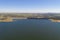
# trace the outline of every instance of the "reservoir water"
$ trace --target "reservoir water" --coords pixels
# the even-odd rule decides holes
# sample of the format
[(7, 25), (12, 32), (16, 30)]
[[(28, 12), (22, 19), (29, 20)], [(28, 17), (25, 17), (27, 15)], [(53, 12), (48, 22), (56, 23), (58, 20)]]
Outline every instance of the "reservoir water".
[(0, 22), (0, 40), (60, 40), (60, 23), (56, 22), (51, 22), (50, 20), (44, 19), (46, 20), (42, 19), (26, 19), (24, 20), (17, 20), (13, 22)]

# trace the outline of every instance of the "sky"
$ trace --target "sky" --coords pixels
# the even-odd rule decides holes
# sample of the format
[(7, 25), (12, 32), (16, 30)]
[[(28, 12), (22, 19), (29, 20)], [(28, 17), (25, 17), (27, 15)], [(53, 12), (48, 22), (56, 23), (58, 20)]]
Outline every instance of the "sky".
[(60, 12), (60, 0), (0, 0), (0, 12), (22, 12), (35, 13), (48, 12)]

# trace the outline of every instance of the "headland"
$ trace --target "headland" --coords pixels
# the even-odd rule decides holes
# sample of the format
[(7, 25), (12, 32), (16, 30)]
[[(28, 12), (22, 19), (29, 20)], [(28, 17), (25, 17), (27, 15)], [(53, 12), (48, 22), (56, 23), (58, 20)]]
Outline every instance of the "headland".
[(60, 22), (60, 13), (0, 13), (0, 22), (13, 22), (14, 20), (12, 19), (48, 19), (52, 21), (53, 22)]

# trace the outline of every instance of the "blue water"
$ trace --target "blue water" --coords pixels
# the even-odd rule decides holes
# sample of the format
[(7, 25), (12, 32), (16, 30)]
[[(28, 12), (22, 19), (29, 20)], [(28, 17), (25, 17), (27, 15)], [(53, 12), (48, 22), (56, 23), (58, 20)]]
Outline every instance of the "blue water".
[(40, 19), (42, 20), (36, 19), (38, 20), (32, 19), (26, 19), (24, 20), (19, 20), (12, 22), (6, 23), (8, 22), (0, 22), (0, 40), (60, 40), (60, 23), (56, 22), (58, 23), (54, 22), (56, 23), (49, 21), (51, 20), (46, 20)]

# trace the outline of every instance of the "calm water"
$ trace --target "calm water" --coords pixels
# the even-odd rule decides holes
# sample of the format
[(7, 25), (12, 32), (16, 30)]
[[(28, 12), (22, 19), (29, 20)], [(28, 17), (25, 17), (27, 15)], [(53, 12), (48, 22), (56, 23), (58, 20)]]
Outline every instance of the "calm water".
[(7, 23), (3, 22), (0, 22), (0, 40), (60, 40), (60, 23), (54, 23), (49, 20), (42, 20), (44, 19), (38, 20), (32, 19), (28, 19), (26, 20), (18, 20), (14, 22)]

